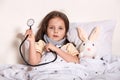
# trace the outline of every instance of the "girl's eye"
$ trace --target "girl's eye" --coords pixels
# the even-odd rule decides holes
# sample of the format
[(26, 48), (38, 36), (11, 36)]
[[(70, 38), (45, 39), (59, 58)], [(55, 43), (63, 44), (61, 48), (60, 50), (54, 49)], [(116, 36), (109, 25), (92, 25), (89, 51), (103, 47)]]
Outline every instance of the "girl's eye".
[(94, 43), (91, 45), (94, 46)]
[(60, 27), (58, 28), (62, 30), (64, 28)]
[(49, 29), (53, 29), (53, 27), (49, 27)]

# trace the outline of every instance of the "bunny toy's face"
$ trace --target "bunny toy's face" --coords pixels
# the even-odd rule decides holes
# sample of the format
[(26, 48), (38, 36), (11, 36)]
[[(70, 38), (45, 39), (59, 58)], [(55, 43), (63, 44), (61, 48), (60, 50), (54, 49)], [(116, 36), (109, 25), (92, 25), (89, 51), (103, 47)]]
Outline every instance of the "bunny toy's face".
[(80, 47), (80, 53), (81, 51), (84, 55), (82, 56), (93, 56), (95, 53), (96, 48), (94, 42), (92, 42), (88, 40), (84, 42), (83, 42)]
[(82, 44), (80, 46), (80, 56), (78, 57), (84, 57), (91, 58), (95, 58), (96, 56), (96, 48), (94, 42), (97, 37), (99, 33), (99, 27), (95, 27), (91, 32), (89, 36), (89, 38), (87, 34), (82, 28), (79, 27), (77, 28), (79, 37), (82, 42)]

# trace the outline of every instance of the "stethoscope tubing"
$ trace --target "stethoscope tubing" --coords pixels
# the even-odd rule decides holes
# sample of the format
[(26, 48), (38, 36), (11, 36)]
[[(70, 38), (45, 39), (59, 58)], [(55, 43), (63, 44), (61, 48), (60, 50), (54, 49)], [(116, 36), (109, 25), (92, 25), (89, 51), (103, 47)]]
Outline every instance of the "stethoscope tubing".
[[(19, 47), (19, 51), (21, 56), (23, 60), (26, 64), (26, 65), (34, 67), (39, 66), (45, 65), (53, 62), (57, 59), (57, 55), (56, 52), (51, 51), (55, 56), (55, 58), (51, 61), (39, 64), (35, 65), (33, 65), (27, 62), (23, 55), (22, 48), (22, 46), (27, 39), (29, 35), (27, 35), (21, 43)], [(31, 27), (30, 28), (31, 30)]]

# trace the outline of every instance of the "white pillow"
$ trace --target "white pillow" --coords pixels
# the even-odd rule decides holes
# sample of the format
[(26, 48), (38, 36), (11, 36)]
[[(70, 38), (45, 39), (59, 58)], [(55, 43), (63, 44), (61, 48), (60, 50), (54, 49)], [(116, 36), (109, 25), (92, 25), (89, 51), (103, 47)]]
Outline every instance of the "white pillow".
[(101, 27), (100, 28), (100, 33), (96, 41), (95, 40), (97, 47), (97, 55), (98, 53), (101, 58), (105, 56), (108, 57), (108, 55), (112, 54), (112, 37), (116, 22), (113, 20), (106, 20), (104, 21), (89, 22), (83, 23), (79, 23), (81, 22), (75, 23), (70, 23), (70, 28), (67, 35), (69, 36), (67, 37), (69, 41), (74, 43), (75, 44), (77, 49), (78, 49), (80, 44), (81, 44), (81, 40), (79, 39), (77, 29), (75, 28), (80, 27), (86, 31), (87, 35), (89, 35), (93, 28), (97, 26)]

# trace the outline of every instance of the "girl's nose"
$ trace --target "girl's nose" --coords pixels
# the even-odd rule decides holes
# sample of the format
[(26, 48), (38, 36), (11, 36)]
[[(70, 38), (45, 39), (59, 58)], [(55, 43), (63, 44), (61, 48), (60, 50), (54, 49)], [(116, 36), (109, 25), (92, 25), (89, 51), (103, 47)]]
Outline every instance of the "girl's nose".
[(56, 29), (53, 30), (55, 31), (53, 32), (58, 33), (58, 30)]

